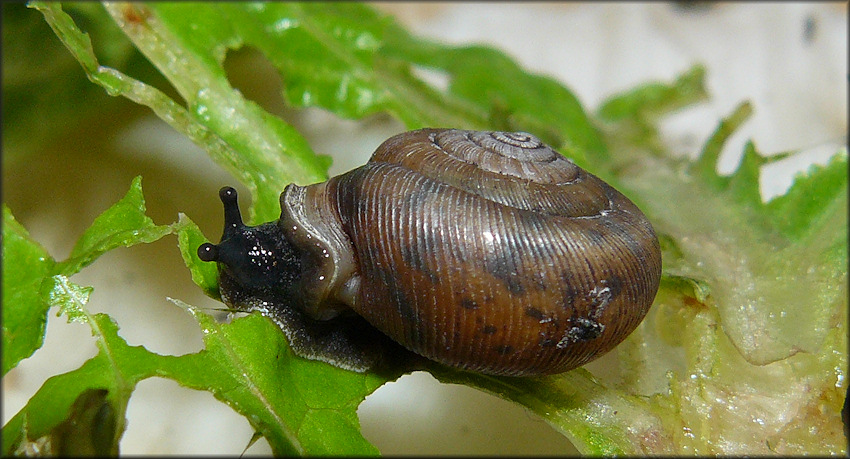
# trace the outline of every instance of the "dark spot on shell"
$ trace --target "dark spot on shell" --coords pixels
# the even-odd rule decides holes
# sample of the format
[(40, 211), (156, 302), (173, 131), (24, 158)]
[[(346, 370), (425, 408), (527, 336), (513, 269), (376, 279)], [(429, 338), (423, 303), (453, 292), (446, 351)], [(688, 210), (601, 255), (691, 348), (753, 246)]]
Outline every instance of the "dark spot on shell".
[(433, 272), (420, 254), (420, 248), (403, 245), (401, 248), (401, 253), (403, 261), (412, 269), (421, 273), (428, 278), (429, 282), (435, 285), (439, 284), (439, 276)]
[(495, 348), (496, 352), (501, 355), (505, 355), (509, 354), (513, 352), (513, 347), (509, 345), (500, 345)]
[(492, 325), (487, 325), (482, 328), (482, 333), (487, 335), (491, 335), (495, 333), (496, 333), (497, 329), (498, 328)]
[(538, 309), (533, 307), (529, 307), (525, 309), (525, 314), (539, 321), (548, 318), (546, 317), (548, 316)]
[(468, 298), (463, 298), (460, 303), (460, 306), (465, 309), (472, 310), (478, 309), (479, 307), (476, 301), (473, 300)]
[(551, 347), (555, 346), (557, 342), (553, 339), (546, 337), (544, 337), (540, 339), (539, 344), (540, 347)]
[(507, 252), (492, 254), (484, 259), (485, 270), (497, 279), (502, 282), (510, 293), (519, 295), (525, 293), (525, 287), (522, 285), (518, 271), (518, 263), (514, 258), (512, 252)]
[(610, 289), (610, 294), (612, 300), (622, 292), (624, 285), (622, 278), (616, 275), (612, 275), (604, 281), (605, 285)]

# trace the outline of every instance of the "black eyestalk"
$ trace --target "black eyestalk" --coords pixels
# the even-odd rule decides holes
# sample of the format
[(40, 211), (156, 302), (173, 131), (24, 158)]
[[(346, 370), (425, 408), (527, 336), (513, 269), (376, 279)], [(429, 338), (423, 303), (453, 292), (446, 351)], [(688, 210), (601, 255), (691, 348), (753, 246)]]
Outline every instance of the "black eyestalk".
[[(219, 196), (224, 206), (224, 227), (221, 240), (222, 242), (229, 238), (238, 234), (245, 228), (238, 205), (237, 192), (233, 187), (225, 186), (219, 190)], [(211, 243), (204, 243), (198, 249), (198, 257), (204, 262), (221, 261), (219, 246)]]

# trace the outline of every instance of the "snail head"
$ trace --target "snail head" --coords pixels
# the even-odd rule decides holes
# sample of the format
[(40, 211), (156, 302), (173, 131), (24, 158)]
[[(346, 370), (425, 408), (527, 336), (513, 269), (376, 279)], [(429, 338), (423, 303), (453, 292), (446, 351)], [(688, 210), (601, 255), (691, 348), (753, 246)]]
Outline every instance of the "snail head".
[(224, 230), (219, 244), (205, 243), (198, 247), (198, 257), (203, 261), (218, 263), (220, 275), (219, 280), (221, 294), (225, 302), (236, 308), (243, 309), (251, 309), (262, 307), (263, 303), (272, 304), (287, 304), (293, 299), (290, 293), (298, 281), (301, 270), (301, 258), (293, 246), (282, 233), (276, 222), (271, 222), (252, 227), (244, 224), (238, 206), (236, 189), (229, 187), (225, 187), (220, 190), (219, 195), (224, 207)]

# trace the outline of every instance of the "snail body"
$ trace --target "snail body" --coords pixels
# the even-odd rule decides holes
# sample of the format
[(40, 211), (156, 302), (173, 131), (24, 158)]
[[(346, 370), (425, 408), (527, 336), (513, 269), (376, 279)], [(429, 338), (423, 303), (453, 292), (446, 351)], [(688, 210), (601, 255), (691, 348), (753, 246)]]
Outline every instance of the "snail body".
[(255, 227), (243, 226), (232, 188), (221, 189), (225, 210), (225, 229), (220, 245), (204, 244), (198, 249), (201, 260), (219, 262), (221, 298), (237, 310), (260, 310), (281, 326), (296, 354), (365, 372), (381, 360), (388, 339), (425, 358), (470, 371), (499, 375), (524, 376), (558, 373), (578, 367), (612, 349), (637, 327), (652, 303), (659, 284), (661, 265), (660, 247), (652, 227), (640, 210), (620, 193), (529, 134), (432, 129), (423, 129), (400, 134), (382, 143), (367, 164), (325, 182), (304, 187), (289, 184), (281, 195), (281, 219)]

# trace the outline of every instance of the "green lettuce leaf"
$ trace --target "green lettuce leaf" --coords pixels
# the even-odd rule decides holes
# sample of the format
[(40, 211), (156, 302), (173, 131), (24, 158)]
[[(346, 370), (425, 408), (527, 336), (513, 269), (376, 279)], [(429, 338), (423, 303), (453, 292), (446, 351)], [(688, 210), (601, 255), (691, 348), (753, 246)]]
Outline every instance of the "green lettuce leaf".
[(91, 442), (100, 451), (116, 451), (126, 423), (125, 414), (130, 395), (139, 381), (155, 376), (170, 378), (187, 387), (208, 391), (247, 417), (256, 430), (264, 435), (276, 455), (357, 454), (375, 455), (378, 451), (361, 436), (355, 409), (365, 397), (364, 393), (375, 390), (385, 380), (376, 376), (337, 371), (331, 367), (291, 357), (282, 334), (273, 323), (257, 315), (247, 316), (227, 324), (218, 324), (211, 316), (178, 302), (194, 315), (204, 330), (205, 351), (177, 357), (154, 354), (141, 346), (129, 346), (118, 334), (118, 325), (106, 314), (89, 314), (83, 305), (91, 289), (72, 284), (63, 276), (55, 276), (53, 294), (68, 318), (90, 324), (100, 352), (76, 370), (48, 379), (22, 410), (6, 423), (3, 430), (3, 453), (10, 454), (38, 450), (79, 454), (85, 450), (72, 443), (80, 439), (67, 434), (68, 425), (72, 424), (85, 431), (103, 432), (104, 428), (82, 423), (86, 411), (72, 409), (75, 401), (89, 397), (92, 391), (104, 391), (103, 398), (108, 405), (108, 421), (98, 418), (97, 422), (109, 424), (112, 436), (104, 439), (102, 434)]
[[(47, 313), (51, 306), (61, 306), (71, 299), (54, 289), (54, 276), (59, 274), (67, 276), (75, 273), (107, 251), (120, 246), (128, 247), (136, 244), (156, 241), (173, 230), (167, 226), (156, 226), (145, 214), (145, 205), (141, 190), (141, 178), (137, 176), (125, 197), (100, 215), (78, 241), (69, 259), (58, 263), (41, 247), (29, 237), (26, 231), (13, 217), (10, 209), (4, 206), (3, 271), (3, 349), (3, 368), (4, 374), (38, 349), (43, 343)], [(73, 299), (84, 304), (87, 300), (87, 296)]]
[(9, 208), (3, 205), (3, 253), (2, 257), (3, 295), (2, 317), (3, 321), (3, 347), (2, 358), (4, 375), (22, 360), (28, 357), (43, 344), (47, 311), (50, 305), (40, 293), (42, 282), (52, 274), (55, 262), (39, 244), (31, 239), (28, 233), (13, 217)]

